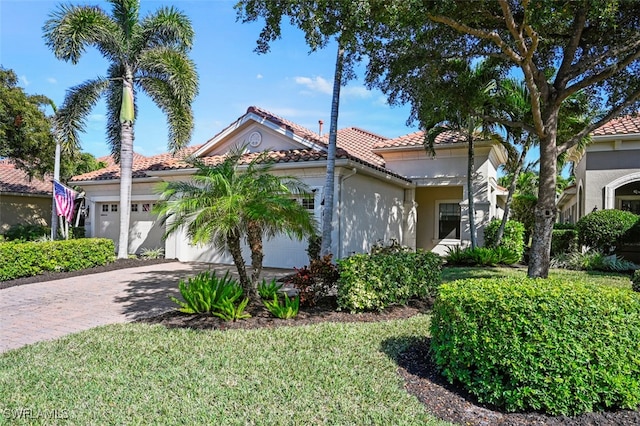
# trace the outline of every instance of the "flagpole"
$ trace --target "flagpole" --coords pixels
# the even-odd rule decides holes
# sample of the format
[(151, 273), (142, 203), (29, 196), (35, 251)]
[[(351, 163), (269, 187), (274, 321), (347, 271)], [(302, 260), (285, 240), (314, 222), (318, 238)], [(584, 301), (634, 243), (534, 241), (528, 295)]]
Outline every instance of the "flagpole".
[[(58, 222), (55, 198), (55, 183), (52, 184), (53, 189), (52, 194), (52, 209), (51, 232), (51, 239), (54, 240), (57, 238), (57, 228)], [(56, 134), (55, 164), (54, 162), (54, 182), (59, 181), (60, 177), (60, 167), (61, 147), (59, 139)]]

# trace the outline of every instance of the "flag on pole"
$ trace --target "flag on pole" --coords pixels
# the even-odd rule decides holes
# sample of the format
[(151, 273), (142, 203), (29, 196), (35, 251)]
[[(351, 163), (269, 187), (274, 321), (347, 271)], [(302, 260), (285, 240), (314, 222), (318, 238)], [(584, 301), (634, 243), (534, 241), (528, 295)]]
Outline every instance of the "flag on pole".
[(64, 216), (69, 223), (72, 220), (74, 211), (74, 202), (78, 194), (77, 192), (55, 180), (54, 181), (54, 197), (56, 206), (57, 216)]

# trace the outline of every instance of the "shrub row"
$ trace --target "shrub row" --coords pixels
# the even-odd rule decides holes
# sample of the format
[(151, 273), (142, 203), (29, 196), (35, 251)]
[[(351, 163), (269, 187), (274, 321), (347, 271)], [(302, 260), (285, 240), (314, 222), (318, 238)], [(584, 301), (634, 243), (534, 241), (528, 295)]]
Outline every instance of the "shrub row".
[(560, 254), (573, 252), (577, 250), (578, 246), (577, 232), (573, 229), (566, 228), (562, 229), (555, 229), (555, 225), (552, 233), (551, 252), (551, 256), (555, 256)]
[(485, 246), (491, 248), (495, 248), (499, 247), (504, 248), (515, 254), (518, 257), (514, 263), (521, 261), (524, 251), (524, 239), (525, 229), (523, 224), (517, 221), (512, 220), (508, 220), (505, 224), (503, 235), (499, 246), (497, 243), (497, 232), (501, 224), (501, 220), (493, 219), (486, 227), (484, 232)]
[(640, 364), (637, 358), (640, 348), (640, 295), (625, 289), (597, 286), (551, 279), (505, 278), (497, 280), (488, 279), (462, 280), (442, 285), (435, 303), (431, 328), (433, 357), (443, 375), (451, 381), (458, 381), (481, 401), (497, 405), (509, 411), (539, 410), (552, 414), (574, 415), (578, 413), (618, 408), (637, 409), (640, 404)]
[(106, 264), (115, 260), (115, 252), (114, 241), (107, 239), (80, 239), (76, 240), (37, 242), (6, 242), (0, 243), (0, 282), (27, 276), (32, 276), (47, 271), (73, 271)]
[(447, 265), (452, 266), (484, 266), (511, 265), (519, 262), (521, 258), (520, 255), (504, 247), (489, 248), (485, 247), (476, 247), (475, 249), (468, 247), (463, 249), (458, 246), (451, 247), (446, 255)]
[(413, 252), (398, 251), (371, 255), (365, 254), (357, 254), (338, 261), (339, 276), (338, 285), (338, 304), (340, 308), (354, 312), (369, 310), (382, 310), (392, 304), (402, 304), (407, 303), (409, 299), (416, 297), (423, 298), (435, 295), (437, 287), (441, 280), (441, 270), (442, 260), (437, 254), (423, 251)]
[(579, 220), (576, 225), (579, 243), (609, 254), (621, 243), (637, 241), (640, 227), (640, 216), (627, 211), (617, 210), (599, 210), (590, 213)]
[(632, 277), (632, 289), (637, 292), (640, 292), (640, 269), (635, 271)]

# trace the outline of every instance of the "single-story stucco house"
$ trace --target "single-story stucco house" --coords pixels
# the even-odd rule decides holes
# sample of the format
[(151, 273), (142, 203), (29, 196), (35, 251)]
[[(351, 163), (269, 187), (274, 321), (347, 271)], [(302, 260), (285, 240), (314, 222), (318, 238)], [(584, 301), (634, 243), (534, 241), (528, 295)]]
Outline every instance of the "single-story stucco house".
[[(423, 145), (424, 133), (418, 132), (391, 139), (354, 127), (339, 130), (335, 178), (332, 251), (338, 259), (356, 252), (368, 252), (375, 242), (396, 240), (405, 245), (445, 253), (450, 246), (467, 244), (470, 238), (466, 193), (467, 148), (465, 141), (453, 132), (442, 133), (435, 142), (435, 158), (426, 153)], [(133, 167), (132, 205), (119, 206), (119, 166), (112, 164), (103, 169), (74, 177), (71, 182), (85, 190), (88, 209), (85, 225), (86, 236), (118, 239), (119, 213), (122, 208), (131, 208), (130, 239), (130, 252), (138, 252), (144, 248), (164, 248), (166, 257), (180, 260), (231, 263), (231, 257), (208, 246), (192, 246), (184, 234), (176, 233), (163, 240), (164, 229), (151, 211), (158, 197), (155, 186), (163, 180), (188, 180), (195, 169), (182, 159), (193, 155), (208, 164), (218, 164), (231, 147), (247, 145), (246, 159), (266, 149), (274, 162), (273, 172), (296, 176), (308, 185), (311, 196), (304, 199), (304, 205), (321, 221), (327, 152), (328, 135), (312, 131), (253, 105), (239, 118), (204, 144), (187, 148), (176, 157), (166, 154), (151, 157), (135, 156)], [(475, 157), (474, 192), (479, 243), (483, 242), (483, 228), (491, 218), (500, 217), (506, 193), (497, 183), (497, 169), (507, 160), (504, 148), (496, 142), (476, 142)], [(306, 251), (308, 241), (293, 241), (283, 235), (266, 242), (264, 265), (274, 267), (299, 267), (308, 263)]]
[(558, 200), (559, 221), (569, 223), (573, 223), (594, 210), (607, 209), (618, 209), (630, 211), (640, 215), (640, 116), (624, 116), (611, 121), (593, 131), (591, 141), (582, 152), (573, 151), (570, 159), (574, 164), (575, 184), (567, 188)]
[(0, 158), (0, 234), (4, 234), (11, 226), (18, 224), (28, 224), (49, 226), (51, 221), (52, 207), (52, 181), (50, 176), (40, 179), (34, 177), (30, 179), (26, 172), (16, 168), (10, 160)]

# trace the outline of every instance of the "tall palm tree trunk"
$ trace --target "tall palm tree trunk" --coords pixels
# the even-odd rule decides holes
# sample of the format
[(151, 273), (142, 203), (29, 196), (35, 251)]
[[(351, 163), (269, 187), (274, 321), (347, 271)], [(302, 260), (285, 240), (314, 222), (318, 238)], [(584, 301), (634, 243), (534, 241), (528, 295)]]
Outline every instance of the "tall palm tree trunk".
[(326, 178), (323, 197), (324, 201), (322, 223), (322, 232), (321, 255), (327, 255), (331, 253), (332, 241), (334, 202), (335, 166), (335, 160), (337, 145), (337, 130), (339, 110), (339, 102), (342, 78), (343, 68), (344, 49), (338, 39), (338, 50), (336, 60), (333, 87), (329, 139), (327, 155), (327, 167)]
[(504, 234), (504, 230), (509, 216), (510, 211), (510, 207), (516, 189), (518, 176), (521, 172), (524, 164), (524, 161), (528, 148), (525, 146), (523, 150), (519, 156), (517, 164), (513, 174), (513, 178), (508, 189), (507, 198), (505, 203), (505, 207), (501, 223), (496, 233), (496, 238), (495, 245), (498, 246), (500, 245)]
[(121, 132), (120, 159), (120, 228), (117, 257), (120, 259), (127, 259), (129, 252), (129, 234), (131, 203), (132, 169), (133, 157), (134, 127), (134, 106), (133, 77), (131, 71), (127, 71), (127, 75), (123, 80), (123, 90), (122, 105), (120, 114)]
[(473, 134), (473, 124), (470, 119), (469, 122), (467, 131), (468, 143), (468, 162), (467, 179), (468, 201), (468, 211), (470, 234), (471, 248), (475, 249), (477, 245), (476, 238), (475, 209), (473, 184), (474, 168), (474, 157)]

